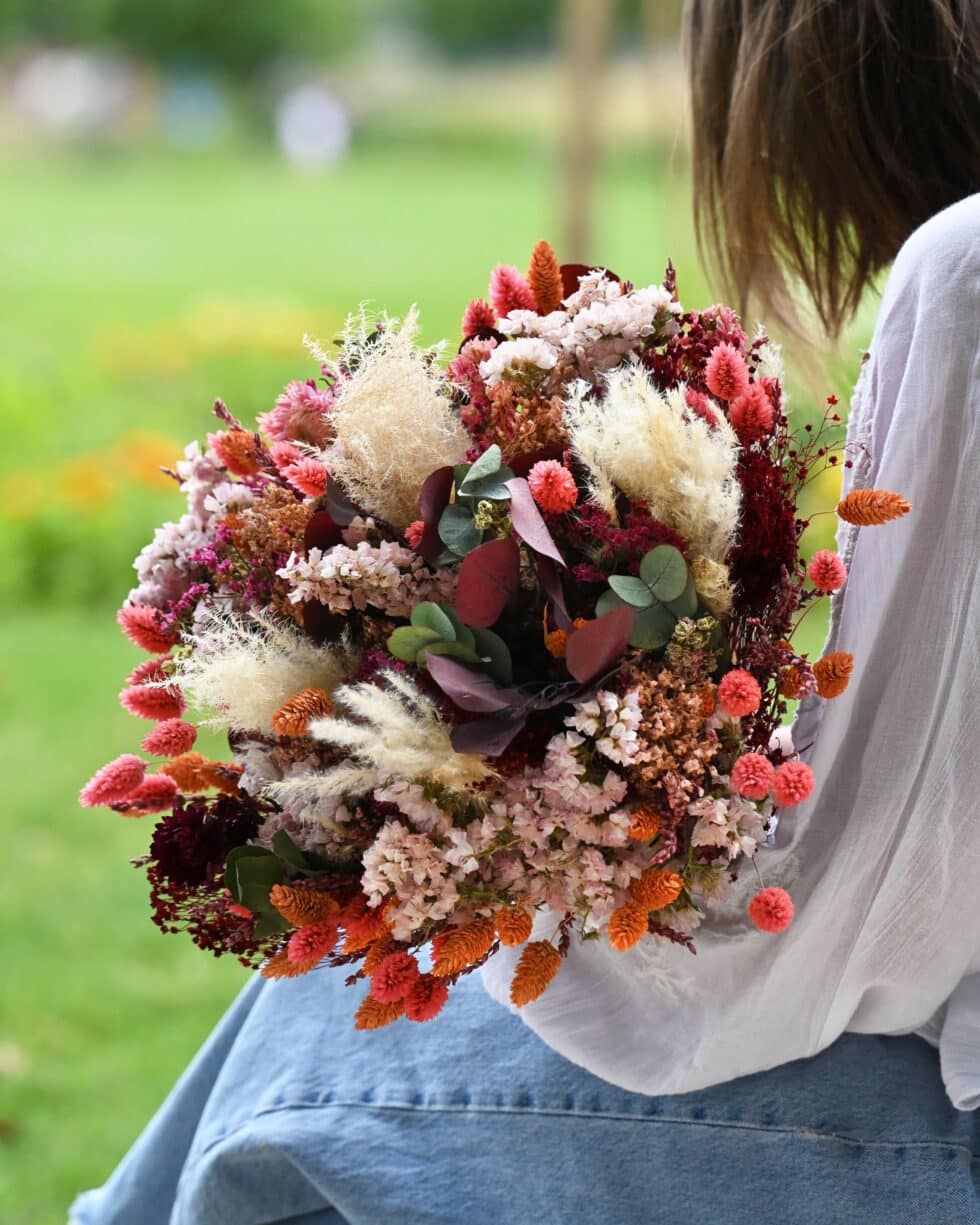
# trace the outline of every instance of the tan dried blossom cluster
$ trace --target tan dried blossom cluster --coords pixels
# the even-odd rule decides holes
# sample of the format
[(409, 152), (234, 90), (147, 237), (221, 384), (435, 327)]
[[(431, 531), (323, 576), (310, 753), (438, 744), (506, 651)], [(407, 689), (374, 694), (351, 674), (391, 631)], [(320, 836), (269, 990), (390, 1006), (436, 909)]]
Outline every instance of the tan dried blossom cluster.
[(563, 399), (557, 395), (549, 397), (526, 392), (512, 381), (504, 380), (488, 388), (487, 395), (491, 406), (488, 421), (489, 432), (500, 446), (505, 460), (551, 446), (568, 447), (569, 436), (565, 422)]
[[(251, 569), (275, 569), (281, 562), (281, 557), (303, 548), (304, 533), (312, 513), (312, 508), (284, 486), (270, 483), (255, 498), (249, 507), (226, 516), (225, 524), (231, 532), (235, 549)], [(301, 607), (289, 602), (287, 587), (277, 583), (270, 599), (270, 608), (295, 620), (301, 616)]]
[(641, 677), (638, 682), (638, 699), (642, 717), (637, 732), (639, 750), (628, 772), (629, 783), (640, 795), (650, 795), (664, 784), (665, 776), (671, 775), (682, 792), (691, 797), (697, 795), (707, 768), (722, 747), (716, 737), (707, 730), (703, 687), (686, 686), (670, 669), (664, 669), (655, 675)]

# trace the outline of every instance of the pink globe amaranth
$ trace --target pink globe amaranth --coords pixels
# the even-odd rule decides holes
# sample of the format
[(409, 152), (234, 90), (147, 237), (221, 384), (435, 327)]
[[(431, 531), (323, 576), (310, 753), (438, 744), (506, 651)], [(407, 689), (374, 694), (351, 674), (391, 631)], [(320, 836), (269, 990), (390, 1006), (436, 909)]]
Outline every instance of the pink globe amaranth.
[(750, 799), (761, 800), (767, 796), (773, 785), (775, 770), (768, 758), (758, 753), (746, 753), (737, 759), (732, 768), (730, 777), (732, 787), (737, 793)]
[(415, 957), (405, 951), (397, 951), (389, 954), (381, 960), (371, 975), (371, 994), (382, 1003), (396, 1002), (405, 998), (419, 978), (419, 966)]
[(792, 922), (794, 915), (794, 908), (792, 900), (788, 892), (782, 888), (771, 886), (763, 889), (753, 896), (748, 906), (748, 914), (757, 927), (766, 932), (776, 932), (786, 929)]
[(739, 717), (753, 713), (761, 703), (761, 689), (755, 678), (747, 670), (735, 668), (728, 672), (719, 683), (717, 698), (719, 703), (730, 716)]
[(807, 572), (815, 587), (822, 591), (827, 592), (837, 590), (843, 586), (847, 577), (847, 572), (844, 562), (837, 553), (831, 550), (824, 549), (815, 552), (808, 565)]
[(709, 391), (720, 399), (730, 402), (746, 394), (750, 385), (747, 365), (742, 355), (733, 345), (723, 342), (714, 347), (705, 365), (705, 381)]
[(528, 474), (528, 485), (534, 499), (543, 510), (553, 513), (563, 513), (573, 508), (577, 502), (578, 492), (574, 477), (571, 472), (556, 460), (543, 460), (533, 465)]
[(811, 768), (805, 763), (798, 761), (790, 761), (782, 764), (776, 772), (774, 784), (774, 793), (777, 803), (784, 807), (795, 805), (807, 799), (813, 791), (815, 780)]
[(338, 923), (335, 917), (306, 925), (294, 931), (287, 945), (287, 956), (290, 961), (301, 963), (316, 963), (331, 952), (335, 946), (338, 938)]

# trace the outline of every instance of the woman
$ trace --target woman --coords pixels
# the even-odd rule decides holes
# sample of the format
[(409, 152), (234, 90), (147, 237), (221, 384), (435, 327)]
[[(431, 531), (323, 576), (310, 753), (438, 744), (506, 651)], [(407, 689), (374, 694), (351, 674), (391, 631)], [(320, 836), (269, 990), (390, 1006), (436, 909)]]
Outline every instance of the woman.
[(980, 356), (980, 195), (980, 13), (974, 1), (694, 0), (688, 16), (699, 225), (737, 293), (785, 314), (788, 282), (801, 280), (829, 334), (839, 333), (869, 280), (895, 257), (849, 423), (850, 484), (900, 489), (915, 513), (874, 538), (845, 526), (839, 543), (852, 575), (834, 610), (828, 649), (844, 646), (864, 662), (846, 700), (822, 712), (805, 703), (793, 733), (824, 785), (778, 833), (780, 844), (765, 860), (769, 883), (792, 884), (798, 919), (764, 954), (738, 917), (724, 934), (701, 933), (698, 958), (672, 947), (637, 954), (630, 967), (596, 944), (576, 949), (548, 992), (519, 1017), (500, 1008), (512, 968), (501, 955), (468, 979), (437, 1026), (355, 1033), (353, 996), (333, 972), (249, 985), (107, 1186), (79, 1198), (74, 1210), (78, 1225), (438, 1222), (751, 1222), (980, 1223), (980, 1187), (970, 1168), (980, 1149), (980, 775), (978, 549), (980, 545)]

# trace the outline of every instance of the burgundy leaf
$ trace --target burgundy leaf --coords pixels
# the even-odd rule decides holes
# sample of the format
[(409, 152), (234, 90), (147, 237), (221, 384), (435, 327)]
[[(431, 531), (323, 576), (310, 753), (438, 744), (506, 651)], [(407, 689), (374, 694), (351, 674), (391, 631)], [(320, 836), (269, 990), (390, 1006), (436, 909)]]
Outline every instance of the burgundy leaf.
[(493, 757), (503, 754), (516, 736), (523, 729), (526, 720), (524, 715), (475, 720), (455, 727), (451, 734), (451, 741), (456, 753), (477, 753)]
[(562, 264), (560, 270), (563, 287), (563, 301), (579, 290), (579, 278), (593, 271), (602, 271), (606, 280), (621, 281), (619, 277), (609, 269), (602, 266), (588, 265), (578, 263)]
[(430, 676), (451, 701), (461, 709), (474, 713), (491, 713), (506, 710), (521, 696), (516, 690), (500, 688), (489, 676), (474, 671), (448, 656), (426, 653), (426, 661)]
[(517, 477), (527, 477), (531, 469), (536, 463), (549, 460), (562, 461), (565, 451), (561, 446), (554, 445), (539, 448), (531, 452), (519, 455), (510, 461), (509, 466)]
[(443, 550), (444, 546), (439, 535), (438, 526), (442, 514), (450, 499), (454, 477), (454, 470), (452, 466), (443, 466), (430, 473), (422, 485), (419, 501), (420, 514), (425, 526), (422, 536), (416, 550), (426, 561), (433, 562)]
[(335, 480), (327, 479), (327, 507), (335, 523), (342, 527), (348, 526), (361, 511), (348, 497)]
[(504, 482), (511, 496), (510, 513), (514, 528), (527, 545), (538, 553), (552, 558), (561, 565), (566, 565), (563, 558), (551, 536), (534, 500), (527, 482), (524, 478), (516, 477)]
[(468, 553), (460, 565), (455, 604), (457, 614), (464, 623), (476, 627), (489, 628), (497, 621), (510, 597), (518, 588), (520, 575), (520, 552), (516, 541), (509, 536), (486, 542)]
[(316, 600), (304, 602), (302, 612), (304, 629), (308, 636), (318, 645), (322, 645), (339, 637), (344, 625), (344, 618), (340, 615), (332, 612), (328, 606)]
[(556, 565), (551, 558), (536, 554), (534, 558), (535, 567), (541, 586), (550, 600), (557, 627), (569, 632), (572, 627), (572, 620), (567, 609), (560, 574)]
[(566, 665), (571, 675), (582, 684), (586, 684), (601, 673), (607, 670), (622, 654), (628, 644), (633, 628), (633, 609), (627, 605), (623, 605), (586, 624), (569, 636), (566, 649)]
[(304, 533), (304, 548), (307, 553), (313, 547), (324, 551), (341, 542), (341, 530), (328, 509), (314, 512), (307, 524)]

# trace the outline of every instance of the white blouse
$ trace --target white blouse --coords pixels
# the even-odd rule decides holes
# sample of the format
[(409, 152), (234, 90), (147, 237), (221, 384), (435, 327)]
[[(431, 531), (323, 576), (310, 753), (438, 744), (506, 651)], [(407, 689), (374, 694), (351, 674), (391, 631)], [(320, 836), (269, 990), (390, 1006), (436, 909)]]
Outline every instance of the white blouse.
[[(788, 931), (774, 935), (755, 930), (744, 910), (758, 883), (746, 864), (730, 898), (696, 934), (697, 956), (666, 942), (645, 941), (621, 954), (602, 941), (573, 945), (569, 957), (542, 998), (520, 1011), (527, 1024), (564, 1057), (627, 1089), (653, 1095), (687, 1092), (816, 1054), (845, 1031), (882, 1034), (918, 1033), (939, 1048), (943, 1079), (954, 1106), (966, 1111), (980, 1102), (980, 591), (980, 193), (936, 215), (907, 240), (890, 273), (849, 419), (846, 488), (875, 487), (897, 491), (911, 501), (912, 513), (887, 525), (858, 529), (842, 523), (837, 540), (851, 577), (834, 601), (827, 649), (852, 651), (856, 665), (847, 693), (830, 703), (808, 698), (801, 706), (792, 737), (814, 769), (818, 785), (809, 801), (783, 814), (773, 846), (758, 854), (765, 883), (782, 885), (792, 892), (797, 915)], [(482, 970), (487, 990), (505, 1005), (518, 950), (503, 949)], [(555, 920), (541, 915), (533, 938), (548, 938)]]

